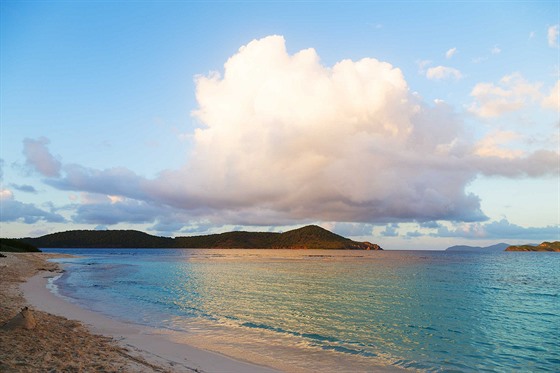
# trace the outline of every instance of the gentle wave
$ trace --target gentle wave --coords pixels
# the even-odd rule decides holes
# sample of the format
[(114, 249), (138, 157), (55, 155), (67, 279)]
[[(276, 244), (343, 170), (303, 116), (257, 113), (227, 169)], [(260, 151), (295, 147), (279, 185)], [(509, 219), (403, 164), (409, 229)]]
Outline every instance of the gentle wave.
[(127, 321), (176, 330), (196, 331), (201, 339), (226, 341), (267, 355), (282, 350), (282, 358), (305, 367), (310, 355), (328, 361), (344, 358), (344, 368), (359, 371), (370, 365), (387, 365), (421, 371), (554, 371), (560, 358), (559, 313), (560, 255), (525, 256), (521, 253), (477, 254), (430, 252), (344, 252), (312, 253), (308, 251), (206, 250), (124, 250), (86, 251), (87, 258), (67, 261), (67, 272), (55, 281), (60, 293), (89, 308)]

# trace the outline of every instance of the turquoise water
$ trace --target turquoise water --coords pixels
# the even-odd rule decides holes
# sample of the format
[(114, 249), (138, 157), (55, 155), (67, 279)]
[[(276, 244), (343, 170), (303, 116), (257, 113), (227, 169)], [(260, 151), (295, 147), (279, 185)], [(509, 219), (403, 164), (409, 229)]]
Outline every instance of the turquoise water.
[(489, 254), (395, 251), (376, 252), (356, 251), (222, 250), (101, 249), (51, 250), (47, 251), (81, 254), (85, 257), (58, 260), (66, 264), (66, 273), (55, 282), (60, 294), (85, 307), (125, 321), (174, 330), (187, 330), (202, 338), (214, 338), (214, 343), (231, 344), (259, 353), (273, 353), (267, 344), (277, 346), (286, 360), (298, 366), (313, 366), (312, 359), (330, 359), (341, 364), (335, 371), (367, 370), (368, 366), (384, 365), (419, 371), (493, 372), (560, 371), (560, 253), (505, 253)]

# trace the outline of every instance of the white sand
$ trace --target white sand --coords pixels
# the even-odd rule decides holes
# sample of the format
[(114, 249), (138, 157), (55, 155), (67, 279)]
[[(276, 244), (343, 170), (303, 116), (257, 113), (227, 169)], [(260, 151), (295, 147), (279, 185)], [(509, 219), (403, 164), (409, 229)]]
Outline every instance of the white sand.
[(136, 352), (145, 359), (155, 364), (177, 372), (197, 372), (266, 373), (279, 371), (274, 369), (241, 361), (210, 351), (206, 351), (184, 343), (179, 343), (169, 339), (169, 332), (147, 327), (117, 321), (97, 313), (86, 310), (65, 300), (49, 291), (46, 286), (49, 278), (54, 276), (52, 272), (41, 272), (20, 286), (27, 301), (36, 309), (60, 316), (79, 321), (86, 325), (92, 332), (112, 337), (121, 345)]

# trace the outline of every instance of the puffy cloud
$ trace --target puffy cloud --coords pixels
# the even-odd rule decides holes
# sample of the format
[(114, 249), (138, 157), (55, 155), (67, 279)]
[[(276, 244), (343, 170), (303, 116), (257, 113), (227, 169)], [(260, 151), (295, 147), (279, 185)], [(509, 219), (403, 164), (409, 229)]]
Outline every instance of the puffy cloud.
[(59, 176), (61, 166), (61, 162), (58, 160), (48, 151), (47, 146), (49, 143), (48, 139), (42, 137), (37, 140), (29, 139), (25, 139), (23, 152), (26, 158), (27, 164), (46, 177), (55, 177)]
[(560, 111), (560, 80), (557, 80), (556, 84), (552, 87), (548, 95), (544, 96), (542, 102), (542, 106), (545, 108), (554, 109), (552, 110)]
[(345, 237), (360, 236), (369, 236), (372, 234), (373, 228), (372, 224), (362, 223), (351, 223), (337, 222), (335, 223), (327, 224), (323, 224), (324, 227), (340, 235)]
[(455, 47), (454, 47), (450, 49), (446, 52), (445, 57), (448, 59), (452, 58), (457, 52), (457, 48)]
[(199, 222), (234, 225), (292, 225), (297, 222), (326, 221), (354, 223), (380, 223), (406, 221), (429, 222), (440, 220), (477, 221), (486, 219), (477, 196), (465, 192), (465, 187), (481, 173), (516, 177), (549, 174), (558, 168), (548, 160), (556, 153), (542, 153), (507, 159), (489, 153), (477, 155), (475, 143), (463, 132), (463, 123), (451, 107), (443, 102), (431, 107), (411, 93), (401, 71), (389, 64), (369, 57), (358, 61), (344, 60), (331, 67), (323, 66), (313, 48), (291, 54), (287, 53), (284, 40), (280, 35), (253, 41), (242, 48), (225, 63), (223, 74), (214, 73), (196, 78), (196, 96), (199, 106), (192, 114), (202, 124), (193, 135), (194, 148), (186, 164), (180, 169), (162, 171), (156, 178), (146, 179), (125, 168), (97, 170), (77, 165), (58, 166), (61, 176), (47, 179), (48, 184), (58, 189), (101, 194), (106, 199), (78, 207), (74, 220), (106, 225), (121, 221), (152, 223), (155, 230), (176, 229), (178, 224), (195, 225)]
[(483, 157), (495, 157), (511, 159), (517, 158), (523, 155), (523, 151), (518, 149), (514, 150), (507, 148), (504, 146), (514, 140), (518, 139), (520, 135), (511, 131), (496, 131), (489, 134), (478, 142), (475, 147), (475, 153)]
[(432, 61), (428, 60), (420, 60), (416, 61), (418, 68), (419, 73), (424, 74), (425, 74), (427, 68), (431, 65)]
[(411, 231), (407, 232), (404, 238), (409, 239), (420, 237), (424, 236), (424, 234), (416, 230), (415, 231)]
[(434, 221), (430, 221), (426, 222), (423, 222), (419, 223), (419, 226), (422, 228), (430, 228), (428, 229), (439, 228), (440, 226), (440, 224), (438, 222)]
[[(411, 95), (400, 70), (386, 63), (369, 58), (358, 61), (343, 60), (331, 68), (322, 66), (314, 50), (308, 49), (291, 56), (286, 52), (283, 38), (276, 36), (251, 42), (226, 62), (224, 77), (216, 74), (197, 78), (197, 97), (200, 107), (194, 114), (206, 126), (195, 133), (196, 148), (186, 174), (191, 175), (199, 200), (223, 198), (223, 204), (234, 209), (240, 205), (255, 204), (297, 218), (316, 218), (347, 221), (374, 221), (388, 217), (430, 219), (434, 216), (459, 216), (463, 219), (478, 219), (483, 216), (478, 209), (478, 198), (463, 193), (464, 184), (473, 175), (464, 175), (448, 183), (435, 182), (446, 173), (442, 168), (460, 131), (460, 123), (444, 109), (424, 107)], [(445, 119), (435, 123), (430, 119)]]
[(460, 71), (456, 69), (451, 67), (442, 66), (430, 67), (426, 72), (426, 76), (428, 79), (439, 80), (451, 78), (456, 79), (461, 79), (462, 75)]
[(386, 226), (385, 230), (381, 232), (381, 235), (387, 237), (395, 237), (399, 236), (398, 229), (399, 229), (399, 225), (396, 223), (391, 223)]
[(498, 46), (494, 46), (490, 51), (492, 55), (495, 55), (500, 54), (502, 50)]
[(20, 221), (28, 224), (32, 224), (39, 221), (56, 222), (64, 222), (65, 218), (57, 213), (45, 211), (32, 204), (22, 202), (15, 200), (13, 193), (7, 189), (0, 189), (0, 221), (5, 222), (11, 222)]
[(548, 41), (548, 45), (551, 47), (558, 47), (558, 45), (559, 25), (555, 25), (548, 27), (547, 36)]
[(147, 180), (126, 168), (122, 167), (118, 167), (102, 170), (93, 169), (74, 164), (63, 166), (64, 177), (47, 179), (45, 183), (61, 190), (69, 190), (96, 193), (103, 195), (126, 196), (139, 200), (150, 199), (144, 190)]
[(529, 102), (539, 100), (542, 96), (540, 90), (542, 84), (538, 83), (531, 84), (527, 81), (518, 73), (514, 73), (503, 77), (497, 85), (492, 83), (478, 83), (471, 92), (471, 95), (475, 101), (471, 106), (471, 111), (482, 117), (496, 117), (508, 112), (516, 111), (522, 108)]

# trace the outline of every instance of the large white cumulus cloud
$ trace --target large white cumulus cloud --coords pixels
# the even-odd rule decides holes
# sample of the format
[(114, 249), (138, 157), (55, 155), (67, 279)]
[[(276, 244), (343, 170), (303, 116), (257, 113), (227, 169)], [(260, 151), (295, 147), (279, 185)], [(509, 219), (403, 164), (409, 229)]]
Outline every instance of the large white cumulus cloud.
[[(530, 154), (507, 153), (499, 139), (488, 138), (480, 142), (466, 134), (460, 117), (446, 104), (426, 105), (417, 94), (411, 93), (401, 71), (389, 64), (369, 57), (358, 61), (344, 60), (331, 67), (324, 66), (313, 48), (291, 54), (287, 52), (284, 39), (278, 35), (249, 42), (225, 63), (223, 72), (196, 77), (197, 109), (192, 113), (201, 125), (194, 133), (193, 151), (182, 169), (162, 171), (155, 179), (146, 179), (123, 167), (104, 170), (91, 169), (78, 165), (56, 165), (55, 172), (40, 171), (48, 178), (47, 183), (55, 188), (126, 197), (132, 200), (123, 205), (122, 212), (145, 210), (147, 215), (158, 215), (157, 222), (161, 224), (167, 211), (191, 224), (285, 225), (313, 221), (382, 223), (404, 221), (477, 221), (485, 219), (478, 197), (465, 192), (466, 186), (480, 174), (510, 177), (535, 177), (558, 173), (558, 153), (544, 150)], [(86, 220), (96, 219), (107, 210), (107, 205), (100, 209), (90, 206), (77, 214)], [(30, 153), (28, 163), (37, 164)]]
[(216, 74), (198, 77), (196, 82), (199, 107), (193, 114), (204, 125), (195, 132), (195, 151), (186, 170), (191, 177), (187, 189), (190, 196), (197, 195), (201, 201), (219, 203), (232, 208), (258, 208), (273, 211), (280, 217), (349, 221), (371, 221), (411, 219), (425, 220), (442, 219), (476, 220), (482, 218), (477, 197), (463, 193), (465, 184), (474, 177), (473, 171), (459, 172), (454, 165), (454, 158), (462, 154), (459, 138), (461, 126), (446, 106), (430, 108), (424, 106), (411, 94), (401, 71), (387, 63), (370, 58), (357, 61), (344, 60), (329, 68), (322, 65), (315, 51), (309, 48), (291, 55), (286, 51), (284, 39), (278, 35), (250, 42), (226, 62), (223, 76)]

